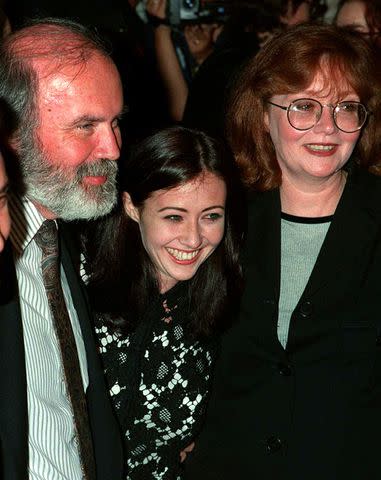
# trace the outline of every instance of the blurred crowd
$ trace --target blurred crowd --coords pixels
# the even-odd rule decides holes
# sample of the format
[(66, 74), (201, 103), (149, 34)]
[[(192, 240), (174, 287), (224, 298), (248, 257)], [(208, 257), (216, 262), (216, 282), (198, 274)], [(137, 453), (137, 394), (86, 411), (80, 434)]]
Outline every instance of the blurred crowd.
[(11, 1), (3, 0), (1, 22), (4, 36), (13, 27), (21, 26), (25, 19), (36, 16), (53, 16), (68, 17), (95, 28), (109, 40), (112, 54), (121, 74), (129, 111), (124, 130), (130, 141), (138, 140), (159, 129), (182, 121), (188, 126), (201, 128), (215, 135), (223, 135), (224, 100), (235, 73), (247, 58), (254, 54), (276, 33), (294, 24), (312, 21), (334, 23), (354, 29), (367, 38), (376, 48), (380, 48), (381, 2), (377, 0), (243, 0), (133, 0), (106, 2), (101, 1), (76, 3), (69, 0), (60, 4), (40, 0), (36, 2)]

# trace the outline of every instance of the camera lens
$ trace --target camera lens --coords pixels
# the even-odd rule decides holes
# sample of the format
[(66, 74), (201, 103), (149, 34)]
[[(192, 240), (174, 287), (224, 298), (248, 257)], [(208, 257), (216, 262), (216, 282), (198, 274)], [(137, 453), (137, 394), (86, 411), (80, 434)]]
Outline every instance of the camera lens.
[(195, 7), (197, 3), (197, 0), (182, 0), (182, 8), (186, 10), (193, 10)]

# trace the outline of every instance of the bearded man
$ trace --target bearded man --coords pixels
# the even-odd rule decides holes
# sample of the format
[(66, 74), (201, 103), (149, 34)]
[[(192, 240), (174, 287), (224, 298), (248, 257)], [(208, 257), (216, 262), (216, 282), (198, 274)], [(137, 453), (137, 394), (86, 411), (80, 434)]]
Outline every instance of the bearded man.
[[(11, 171), (18, 171), (16, 178), (12, 178), (9, 205), (13, 230), (2, 254), (2, 268), (8, 280), (1, 293), (0, 314), (0, 377), (2, 384), (0, 396), (0, 478), (7, 480), (64, 480), (116, 480), (122, 477), (121, 445), (118, 430), (113, 417), (93, 337), (88, 308), (74, 264), (72, 246), (64, 220), (91, 219), (108, 213), (115, 204), (117, 196), (116, 186), (117, 160), (120, 154), (121, 138), (118, 122), (123, 108), (122, 86), (118, 72), (100, 40), (80, 24), (60, 19), (47, 19), (34, 22), (10, 35), (2, 44), (0, 56), (0, 94), (14, 117), (16, 128), (10, 136), (8, 150), (12, 154)], [(59, 248), (47, 250), (46, 230), (52, 237), (58, 237)], [(58, 263), (49, 288), (49, 261)]]

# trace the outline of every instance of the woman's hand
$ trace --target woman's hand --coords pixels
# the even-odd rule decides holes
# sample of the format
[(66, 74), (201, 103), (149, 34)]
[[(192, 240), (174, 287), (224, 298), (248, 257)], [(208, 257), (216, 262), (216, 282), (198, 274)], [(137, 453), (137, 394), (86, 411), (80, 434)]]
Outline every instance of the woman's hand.
[(180, 462), (182, 463), (186, 460), (187, 456), (187, 454), (192, 452), (194, 448), (195, 444), (193, 441), (192, 443), (185, 448), (180, 453)]

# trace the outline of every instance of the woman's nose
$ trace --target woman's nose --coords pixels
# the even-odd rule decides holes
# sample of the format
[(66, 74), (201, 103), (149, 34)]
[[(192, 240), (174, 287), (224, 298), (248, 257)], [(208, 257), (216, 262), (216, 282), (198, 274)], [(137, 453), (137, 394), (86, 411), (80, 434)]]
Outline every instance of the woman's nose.
[(195, 221), (193, 221), (184, 226), (184, 230), (181, 237), (181, 242), (183, 245), (193, 249), (199, 247), (202, 241), (201, 229), (199, 223)]
[(322, 111), (320, 118), (314, 127), (315, 132), (323, 132), (327, 134), (331, 134), (337, 131), (337, 127), (334, 121), (333, 107), (329, 105), (323, 106)]

